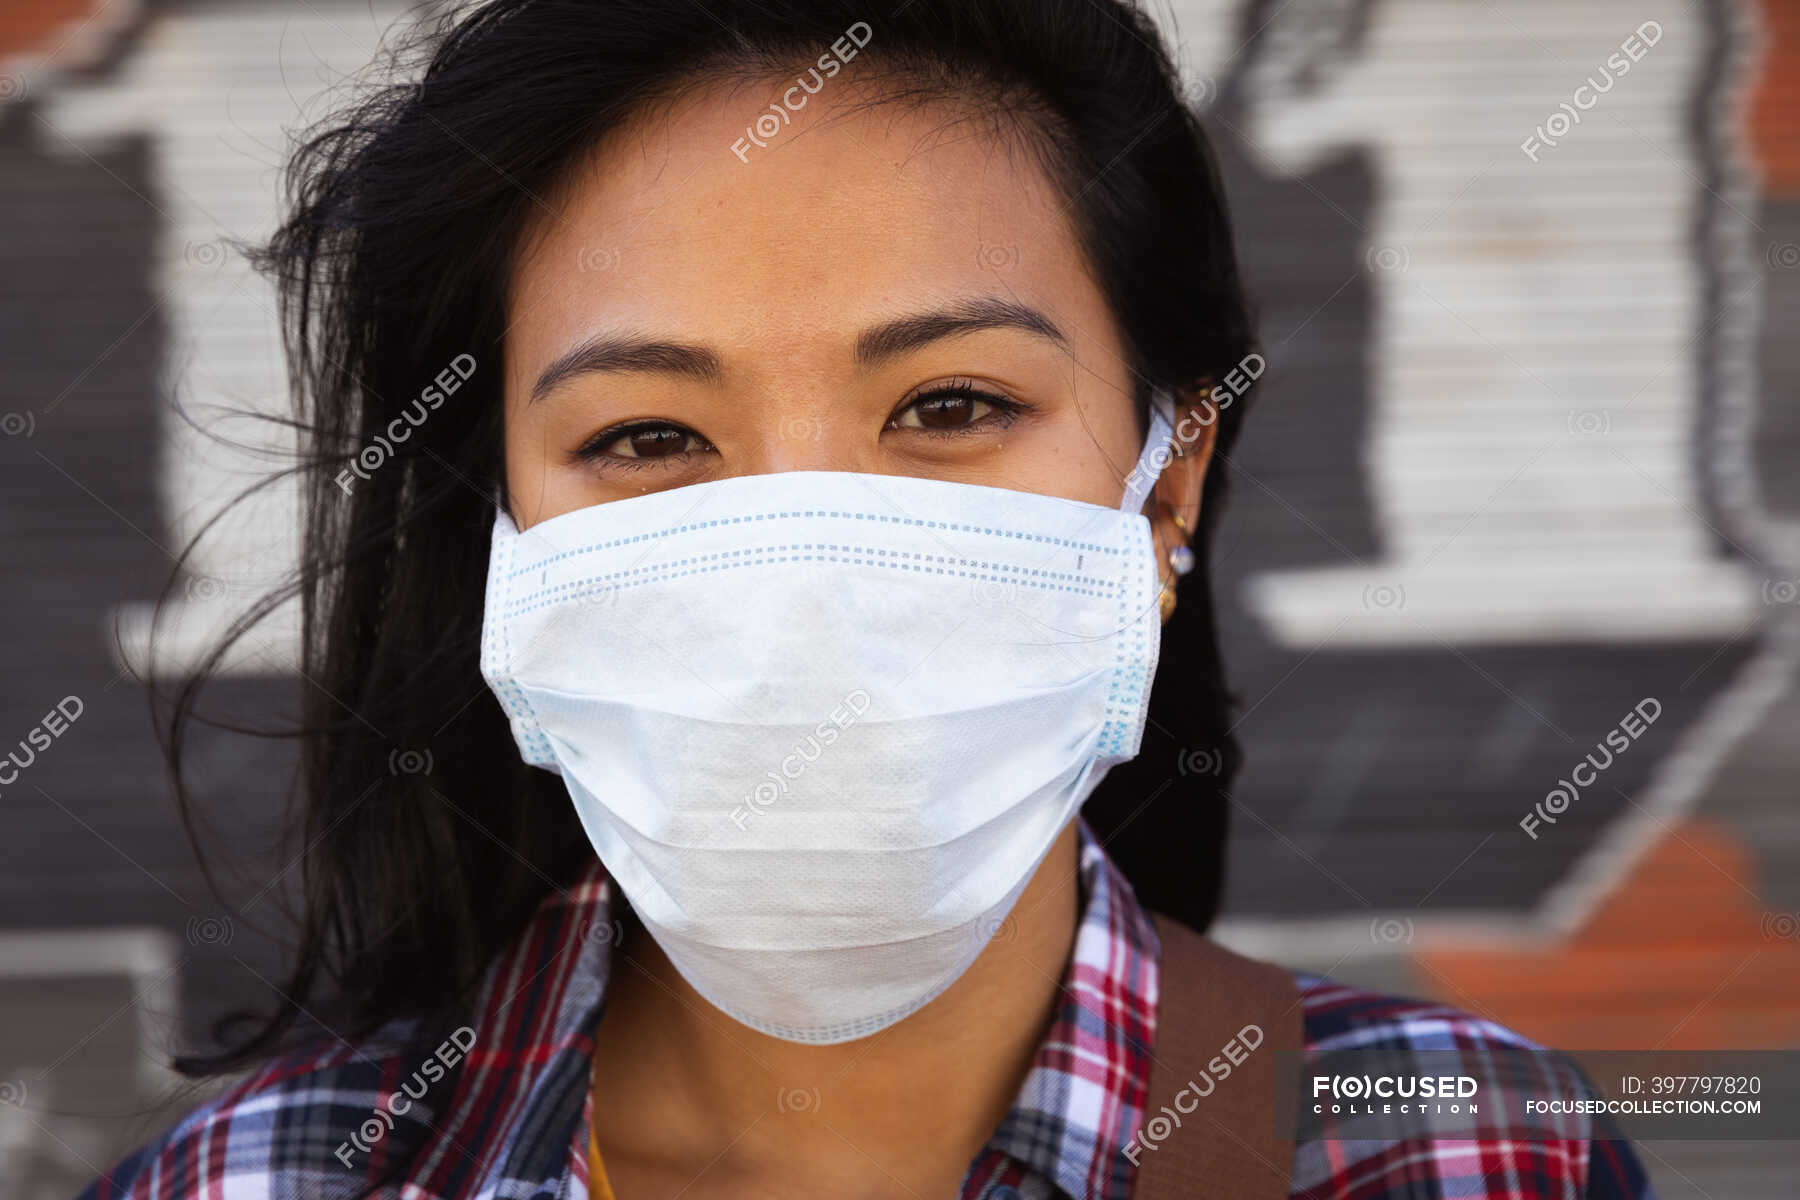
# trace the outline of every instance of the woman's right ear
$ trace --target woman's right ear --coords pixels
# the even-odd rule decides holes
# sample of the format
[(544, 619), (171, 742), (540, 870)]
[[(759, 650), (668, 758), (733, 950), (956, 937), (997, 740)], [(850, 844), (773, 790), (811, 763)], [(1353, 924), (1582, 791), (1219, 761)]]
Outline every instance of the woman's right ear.
[(1158, 511), (1168, 510), (1178, 515), (1190, 531), (1198, 526), (1198, 511), (1205, 478), (1212, 459), (1219, 415), (1206, 380), (1174, 394), (1175, 410), (1171, 440), (1174, 456), (1167, 464), (1152, 493)]

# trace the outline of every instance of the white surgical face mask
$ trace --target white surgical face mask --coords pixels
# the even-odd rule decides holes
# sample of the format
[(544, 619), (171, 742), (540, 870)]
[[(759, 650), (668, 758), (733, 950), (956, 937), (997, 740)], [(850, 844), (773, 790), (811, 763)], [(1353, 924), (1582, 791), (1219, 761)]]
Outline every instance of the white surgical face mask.
[(1166, 399), (1157, 394), (1149, 437), (1118, 510), (1039, 494), (939, 480), (805, 470), (725, 479), (570, 511), (519, 532), (503, 510), (494, 525), (480, 665), (528, 762), (561, 774), (599, 857), (673, 965), (713, 1005), (752, 1028), (791, 1041), (829, 1044), (869, 1035), (906, 1017), (946, 990), (978, 956), (1052, 844), (1109, 768), (1137, 754), (1159, 647), (1158, 575), (1149, 521), (1138, 511), (1169, 454)]

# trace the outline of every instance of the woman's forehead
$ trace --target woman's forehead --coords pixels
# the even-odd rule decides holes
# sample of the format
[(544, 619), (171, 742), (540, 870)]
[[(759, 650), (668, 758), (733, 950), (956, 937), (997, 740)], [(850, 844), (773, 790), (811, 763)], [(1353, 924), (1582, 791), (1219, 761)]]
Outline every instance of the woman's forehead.
[(829, 81), (764, 149), (746, 157), (733, 148), (757, 116), (758, 87), (740, 83), (697, 91), (615, 132), (582, 156), (537, 206), (514, 269), (507, 358), (522, 365), (552, 354), (594, 328), (630, 324), (680, 328), (723, 347), (753, 347), (773, 337), (791, 349), (806, 342), (843, 347), (875, 319), (955, 297), (1001, 291), (1044, 306), (1097, 304), (1099, 295), (1055, 188), (1027, 153), (946, 105), (872, 104), (845, 89), (834, 98)]

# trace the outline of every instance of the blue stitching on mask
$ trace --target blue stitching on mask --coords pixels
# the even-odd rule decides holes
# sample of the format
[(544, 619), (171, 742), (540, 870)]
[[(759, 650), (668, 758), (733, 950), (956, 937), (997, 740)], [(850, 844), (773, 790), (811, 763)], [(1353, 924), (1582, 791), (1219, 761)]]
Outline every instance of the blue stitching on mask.
[[(1142, 672), (1126, 670), (1133, 664), (1146, 661), (1147, 647), (1143, 620), (1133, 618), (1129, 610), (1133, 601), (1132, 588), (1122, 586), (1119, 590), (1118, 630), (1113, 676), (1107, 695), (1107, 715), (1096, 742), (1095, 753), (1097, 757), (1123, 757), (1127, 751), (1126, 740), (1131, 731), (1138, 728), (1140, 711), (1147, 703)], [(1135, 537), (1128, 552), (1141, 563), (1145, 549), (1142, 537)], [(1128, 644), (1125, 630), (1131, 630)]]
[(724, 551), (571, 580), (512, 598), (502, 613), (509, 617), (559, 602), (571, 595), (595, 589), (623, 588), (742, 567), (789, 562), (829, 562), (946, 575), (1054, 591), (1063, 591), (1105, 599), (1126, 593), (1118, 584), (1085, 585), (1073, 581), (1085, 578), (1073, 573), (911, 552), (825, 543), (793, 543), (748, 550)]
[(720, 526), (768, 520), (822, 518), (864, 520), (957, 532), (978, 533), (993, 537), (1023, 540), (1105, 554), (1116, 555), (1126, 552), (1113, 545), (1075, 540), (1000, 528), (851, 511), (825, 510), (784, 510), (765, 513), (747, 514), (685, 524), (650, 533), (631, 535), (555, 553), (512, 571), (513, 577), (531, 570), (539, 569), (565, 558), (594, 553), (618, 546), (660, 539)]
[[(516, 723), (521, 720), (530, 723), (523, 739), (529, 744), (520, 746), (521, 753), (531, 765), (543, 766), (556, 762), (554, 751), (541, 728), (528, 698), (512, 676), (511, 641), (511, 623), (502, 619), (493, 635), (499, 659), (497, 673), (500, 677), (498, 695), (503, 707), (515, 725), (515, 741), (518, 733)], [(517, 542), (515, 538), (507, 541), (502, 550), (509, 565), (515, 557)], [(491, 594), (488, 603), (492, 603)]]

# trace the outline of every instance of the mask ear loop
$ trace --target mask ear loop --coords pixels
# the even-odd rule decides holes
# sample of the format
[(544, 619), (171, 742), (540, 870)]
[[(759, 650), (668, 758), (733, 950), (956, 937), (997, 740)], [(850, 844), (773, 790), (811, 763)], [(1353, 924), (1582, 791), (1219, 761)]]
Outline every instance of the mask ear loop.
[(1149, 428), (1137, 461), (1126, 478), (1124, 494), (1119, 505), (1119, 512), (1139, 513), (1165, 467), (1175, 457), (1172, 445), (1174, 410), (1173, 400), (1165, 390), (1159, 388), (1152, 392), (1149, 403)]
[(505, 493), (502, 485), (495, 483), (492, 488), (490, 499), (496, 514), (498, 524), (503, 525), (507, 532), (515, 536), (519, 533), (513, 523), (507, 510)]

